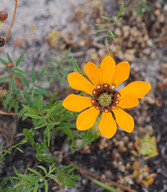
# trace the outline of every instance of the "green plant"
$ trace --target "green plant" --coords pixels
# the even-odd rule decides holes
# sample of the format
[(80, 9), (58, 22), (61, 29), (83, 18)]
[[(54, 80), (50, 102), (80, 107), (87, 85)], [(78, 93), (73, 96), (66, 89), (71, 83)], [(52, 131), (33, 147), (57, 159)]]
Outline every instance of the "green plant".
[(124, 3), (122, 3), (121, 6), (120, 10), (117, 16), (116, 15), (116, 19), (115, 17), (110, 18), (105, 16), (101, 16), (101, 18), (105, 21), (110, 23), (98, 24), (94, 24), (99, 27), (103, 27), (106, 29), (95, 30), (91, 32), (100, 33), (104, 33), (104, 35), (97, 36), (96, 38), (105, 38), (105, 43), (106, 49), (109, 53), (108, 40), (108, 38), (112, 38), (114, 41), (115, 37), (115, 36), (112, 31), (108, 27), (118, 24), (122, 19), (121, 15), (124, 9)]
[(144, 16), (143, 8), (144, 9), (147, 11), (150, 11), (151, 9), (149, 5), (143, 0), (135, 0), (137, 1), (132, 2), (134, 1), (130, 1), (129, 5), (126, 7), (126, 10), (133, 9), (131, 8), (136, 8), (137, 14), (137, 16)]

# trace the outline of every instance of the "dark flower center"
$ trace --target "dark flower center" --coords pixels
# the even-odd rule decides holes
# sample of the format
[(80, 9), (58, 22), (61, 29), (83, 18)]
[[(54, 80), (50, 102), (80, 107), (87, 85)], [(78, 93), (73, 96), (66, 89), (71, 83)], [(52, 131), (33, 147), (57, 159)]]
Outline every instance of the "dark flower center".
[(111, 84), (112, 85), (107, 84), (103, 84), (101, 85), (97, 85), (96, 89), (93, 90), (92, 94), (94, 98), (91, 99), (92, 103), (97, 110), (100, 110), (104, 112), (111, 112), (111, 109), (114, 109), (119, 102), (118, 98), (120, 97), (120, 93), (118, 91), (116, 94), (115, 90), (114, 92), (115, 86)]

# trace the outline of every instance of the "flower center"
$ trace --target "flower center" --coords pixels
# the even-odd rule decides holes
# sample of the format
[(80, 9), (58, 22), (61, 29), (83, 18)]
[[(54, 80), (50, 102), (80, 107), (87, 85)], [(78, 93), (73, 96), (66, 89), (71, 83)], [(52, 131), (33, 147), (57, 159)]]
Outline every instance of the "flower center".
[(112, 95), (107, 93), (108, 92), (103, 92), (105, 93), (101, 93), (97, 99), (99, 104), (100, 104), (101, 107), (109, 107), (111, 105), (112, 101)]
[(108, 84), (103, 84), (101, 85), (96, 85), (98, 86), (94, 89), (92, 93), (93, 97), (91, 100), (92, 104), (96, 109), (101, 111), (104, 112), (111, 112), (112, 108), (113, 110), (119, 102), (119, 97), (121, 96), (119, 92), (116, 93), (114, 90), (115, 88), (115, 86), (111, 84), (110, 85)]

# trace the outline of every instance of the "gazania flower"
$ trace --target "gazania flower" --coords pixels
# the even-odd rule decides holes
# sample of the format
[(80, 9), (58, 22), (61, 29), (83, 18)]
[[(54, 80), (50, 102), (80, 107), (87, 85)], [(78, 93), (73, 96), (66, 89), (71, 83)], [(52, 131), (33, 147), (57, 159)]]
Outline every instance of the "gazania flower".
[(70, 86), (74, 89), (85, 92), (90, 95), (90, 97), (71, 94), (64, 99), (63, 105), (66, 109), (77, 112), (81, 112), (78, 116), (76, 121), (76, 125), (77, 129), (82, 131), (90, 129), (96, 121), (99, 115), (102, 115), (99, 124), (99, 130), (102, 135), (107, 138), (111, 138), (116, 133), (117, 127), (117, 123), (120, 128), (129, 133), (133, 131), (134, 127), (134, 120), (131, 115), (130, 115), (122, 109), (131, 108), (137, 106), (139, 102), (138, 99), (146, 95), (151, 88), (151, 86), (149, 83), (142, 81), (135, 81), (129, 84), (125, 87), (117, 92), (115, 90), (118, 86), (121, 83), (128, 79), (130, 71), (130, 67), (128, 62), (124, 61), (116, 65), (114, 60), (111, 56), (106, 56), (102, 61), (99, 69), (93, 62), (88, 62), (85, 67), (84, 71), (89, 80), (77, 72), (73, 72), (68, 75), (68, 81)]

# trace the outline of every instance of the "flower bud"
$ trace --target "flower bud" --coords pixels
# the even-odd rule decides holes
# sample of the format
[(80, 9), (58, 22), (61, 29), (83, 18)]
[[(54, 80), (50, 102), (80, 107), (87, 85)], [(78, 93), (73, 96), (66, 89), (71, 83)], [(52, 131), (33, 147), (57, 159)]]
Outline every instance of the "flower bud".
[(12, 68), (13, 67), (13, 63), (9, 62), (11, 63), (7, 63), (6, 66), (8, 68)]
[(8, 17), (8, 13), (5, 11), (0, 11), (0, 21), (3, 21), (7, 19)]

